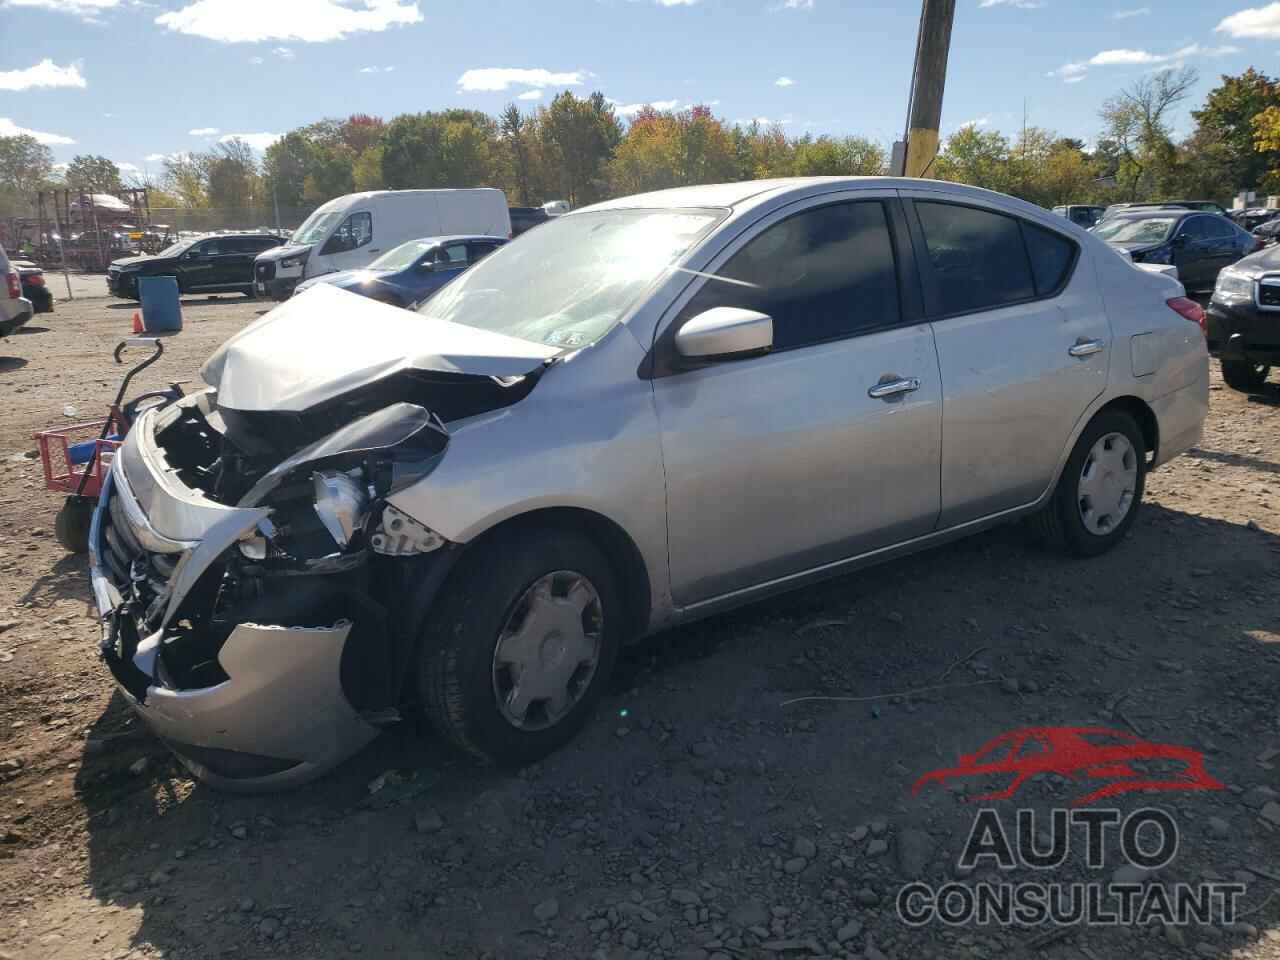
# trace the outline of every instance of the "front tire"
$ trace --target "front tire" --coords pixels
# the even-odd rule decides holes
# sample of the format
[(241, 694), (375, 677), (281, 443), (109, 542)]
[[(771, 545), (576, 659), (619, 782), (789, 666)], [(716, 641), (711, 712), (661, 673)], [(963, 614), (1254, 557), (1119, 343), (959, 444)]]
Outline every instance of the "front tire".
[(538, 526), (501, 535), (465, 557), (443, 590), (426, 626), (417, 675), (426, 716), (445, 739), (470, 755), (506, 766), (518, 766), (538, 760), (570, 739), (584, 724), (602, 694), (617, 657), (625, 627), (624, 604), (616, 573), (605, 555), (590, 539), (576, 532)]
[(1141, 431), (1131, 416), (1119, 410), (1102, 412), (1092, 420), (1077, 440), (1050, 501), (1033, 519), (1033, 525), (1048, 547), (1082, 556), (1096, 556), (1109, 550), (1125, 537), (1137, 517), (1145, 484), (1146, 450)]
[(1220, 362), (1223, 378), (1227, 385), (1237, 391), (1247, 393), (1256, 392), (1266, 381), (1270, 372), (1270, 367), (1262, 364), (1256, 364), (1243, 360), (1224, 359)]

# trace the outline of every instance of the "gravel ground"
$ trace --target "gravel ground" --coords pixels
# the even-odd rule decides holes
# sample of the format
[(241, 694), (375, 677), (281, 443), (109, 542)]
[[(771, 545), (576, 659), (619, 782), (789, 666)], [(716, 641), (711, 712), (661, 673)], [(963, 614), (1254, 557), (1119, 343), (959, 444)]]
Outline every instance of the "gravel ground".
[[(1011, 527), (652, 639), (628, 654), (597, 717), (571, 746), (513, 777), (473, 768), (407, 722), (316, 785), (290, 795), (254, 798), (223, 796), (191, 782), (129, 714), (99, 664), (84, 559), (64, 554), (51, 534), (59, 497), (43, 490), (32, 431), (104, 410), (118, 381), (109, 350), (128, 331), (131, 303), (78, 299), (0, 345), (0, 918), (0, 958), (476, 956), (531, 958), (988, 957), (1280, 957), (1280, 597), (1280, 408), (1215, 387), (1203, 445), (1152, 476), (1134, 535), (1113, 553), (1089, 562), (1046, 555)], [(1046, 811), (1081, 797), (1080, 785), (1053, 773), (1032, 777), (1011, 800), (971, 803), (981, 782), (910, 791), (916, 779), (1014, 727), (1095, 724), (1198, 750), (1224, 790), (1124, 794), (1107, 801), (1125, 812), (1156, 804), (1175, 816), (1181, 846), (1151, 883), (1242, 880), (1246, 916), (1234, 925), (1053, 928), (906, 926), (893, 909), (897, 890), (909, 879), (991, 881), (994, 870), (962, 871), (955, 862), (979, 806)], [(194, 377), (199, 361), (264, 307), (235, 296), (185, 305), (186, 328), (135, 389)], [(1124, 861), (1089, 870), (1077, 843), (1064, 866), (1048, 872), (1017, 868), (1003, 881), (1109, 881)], [(857, 699), (784, 705), (811, 694)]]

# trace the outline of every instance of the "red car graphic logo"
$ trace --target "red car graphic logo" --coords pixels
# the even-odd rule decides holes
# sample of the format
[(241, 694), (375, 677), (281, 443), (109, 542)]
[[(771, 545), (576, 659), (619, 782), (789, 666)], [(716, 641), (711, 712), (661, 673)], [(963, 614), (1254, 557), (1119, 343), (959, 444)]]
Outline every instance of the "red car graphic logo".
[[(960, 755), (955, 767), (932, 771), (918, 779), (911, 790), (912, 796), (927, 782), (936, 781), (945, 788), (948, 778), (1009, 774), (1013, 776), (1005, 789), (967, 798), (971, 801), (1010, 798), (1026, 778), (1038, 773), (1056, 773), (1075, 781), (1106, 781), (1101, 787), (1071, 803), (1071, 807), (1132, 790), (1223, 790), (1225, 785), (1204, 771), (1203, 753), (1187, 747), (1151, 742), (1121, 731), (1092, 727), (1026, 727), (1005, 732), (973, 753)], [(1133, 769), (1137, 761), (1175, 769), (1155, 775)]]

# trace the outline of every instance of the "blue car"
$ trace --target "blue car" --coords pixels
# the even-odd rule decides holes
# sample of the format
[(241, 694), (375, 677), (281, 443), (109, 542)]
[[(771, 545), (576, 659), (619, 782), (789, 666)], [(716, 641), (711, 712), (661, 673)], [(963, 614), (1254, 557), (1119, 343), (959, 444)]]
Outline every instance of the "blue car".
[(507, 242), (507, 238), (477, 235), (420, 238), (406, 242), (385, 253), (366, 268), (330, 273), (307, 280), (297, 286), (295, 293), (300, 293), (317, 284), (332, 284), (354, 293), (397, 306), (406, 307), (421, 302), (468, 267)]

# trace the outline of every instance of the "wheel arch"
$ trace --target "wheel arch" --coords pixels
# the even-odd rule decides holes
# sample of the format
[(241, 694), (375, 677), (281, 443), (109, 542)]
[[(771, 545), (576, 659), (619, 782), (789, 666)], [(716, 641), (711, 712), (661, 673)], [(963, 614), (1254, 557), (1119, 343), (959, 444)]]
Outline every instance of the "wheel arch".
[(458, 560), (485, 547), (496, 539), (518, 530), (541, 528), (549, 531), (566, 530), (582, 532), (603, 551), (615, 569), (627, 608), (627, 641), (641, 637), (647, 629), (652, 601), (652, 586), (643, 555), (631, 536), (617, 523), (602, 514), (585, 508), (560, 506), (539, 508), (507, 518), (488, 528), (464, 545)]
[(1138, 425), (1141, 432), (1149, 464), (1155, 463), (1158, 456), (1160, 437), (1160, 432), (1158, 418), (1147, 402), (1137, 396), (1127, 395), (1112, 399), (1091, 415), (1085, 425), (1101, 414), (1114, 411), (1123, 412), (1132, 417)]

